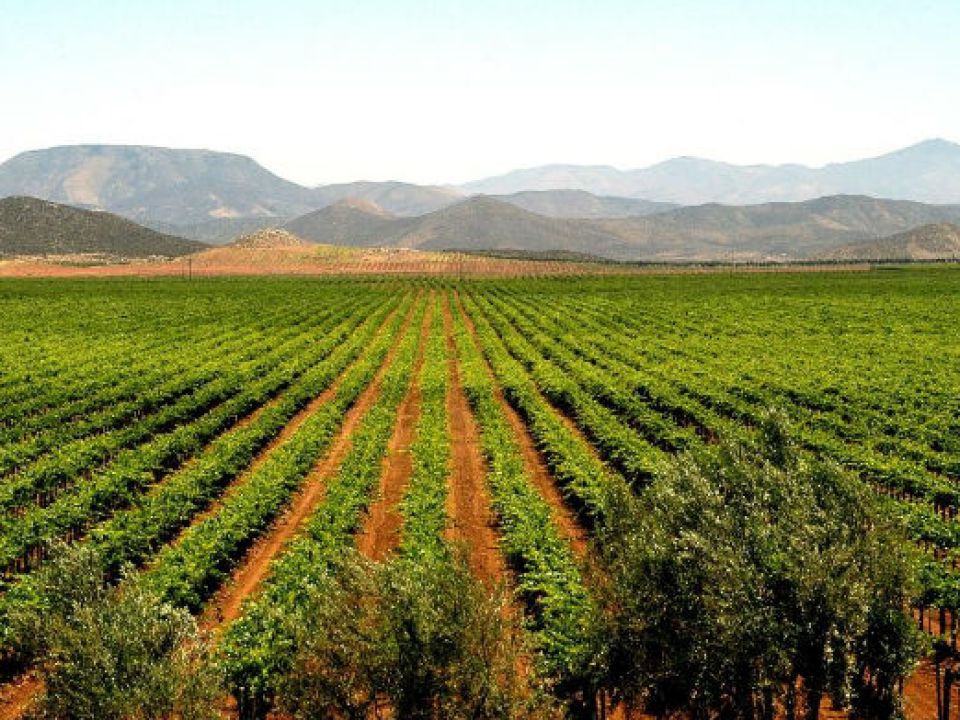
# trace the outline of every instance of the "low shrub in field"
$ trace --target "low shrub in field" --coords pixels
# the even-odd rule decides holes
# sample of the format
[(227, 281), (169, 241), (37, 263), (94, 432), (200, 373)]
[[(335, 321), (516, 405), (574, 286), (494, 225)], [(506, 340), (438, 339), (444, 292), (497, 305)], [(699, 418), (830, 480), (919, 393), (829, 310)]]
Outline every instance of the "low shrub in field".
[(521, 671), (524, 654), (517, 624), (504, 613), (504, 595), (490, 596), (487, 589), (473, 578), (463, 562), (448, 557), (413, 561), (398, 559), (380, 566), (351, 556), (324, 586), (317, 588), (295, 619), (293, 634), (296, 653), (291, 669), (278, 685), (278, 708), (297, 718), (338, 717), (365, 719), (386, 711), (390, 717), (413, 719), (467, 718), (498, 719), (547, 717), (543, 701)]
[(32, 650), (40, 660), (39, 670), (46, 687), (34, 717), (52, 720), (118, 720), (132, 718), (147, 720), (175, 717), (185, 720), (198, 720), (215, 717), (215, 700), (220, 695), (214, 673), (206, 659), (206, 647), (189, 612), (164, 603), (130, 576), (121, 593), (106, 585), (103, 566), (96, 554), (86, 549), (61, 550), (57, 559), (42, 571), (46, 597), (53, 601), (43, 609), (19, 612), (11, 619), (35, 640)]

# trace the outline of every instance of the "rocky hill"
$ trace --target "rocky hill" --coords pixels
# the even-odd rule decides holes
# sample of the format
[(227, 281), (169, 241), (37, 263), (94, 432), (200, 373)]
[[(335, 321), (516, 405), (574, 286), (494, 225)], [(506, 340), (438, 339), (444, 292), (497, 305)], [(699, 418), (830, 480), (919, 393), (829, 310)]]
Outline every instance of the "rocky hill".
[(880, 239), (845, 245), (822, 254), (822, 259), (837, 260), (910, 260), (914, 261), (952, 259), (960, 259), (960, 226), (955, 224), (942, 223), (927, 225)]
[(0, 198), (0, 254), (9, 256), (28, 255), (98, 254), (122, 258), (142, 258), (154, 256), (176, 257), (196, 252), (207, 247), (205, 244), (159, 233), (112, 214), (98, 211), (90, 211), (27, 197)]
[(326, 207), (295, 219), (286, 224), (285, 228), (298, 236), (315, 243), (353, 246), (358, 247), (381, 246), (388, 244), (387, 238), (395, 234), (399, 228), (404, 226), (405, 221), (389, 213), (374, 203), (365, 200), (345, 199)]
[(456, 189), (422, 186), (397, 182), (360, 182), (308, 188), (276, 176), (247, 156), (219, 152), (139, 146), (85, 145), (59, 147), (22, 153), (0, 165), (0, 197), (23, 195), (90, 209), (106, 210), (146, 224), (208, 240), (224, 241), (237, 223), (266, 219), (279, 223), (349, 197), (370, 200), (398, 215), (420, 215), (456, 202), (463, 197)]
[(228, 247), (244, 249), (258, 249), (281, 248), (302, 247), (308, 245), (306, 241), (286, 230), (277, 228), (269, 228), (260, 230), (250, 234), (244, 235), (231, 242)]
[(463, 199), (462, 193), (455, 189), (436, 186), (424, 186), (399, 182), (354, 182), (350, 183), (324, 185), (315, 189), (315, 207), (321, 208), (346, 199), (366, 200), (397, 216), (410, 217), (423, 215), (453, 204)]
[(313, 191), (280, 178), (245, 156), (202, 150), (186, 150), (150, 147), (89, 145), (60, 147), (23, 153), (0, 165), (0, 196), (26, 195), (87, 208), (105, 210), (139, 221), (156, 221), (183, 224), (196, 223), (216, 218), (293, 216), (315, 208)]
[(290, 222), (286, 227), (309, 241), (368, 247), (377, 246), (431, 249), (514, 250), (529, 252), (570, 252), (626, 260), (792, 260), (810, 258), (847, 243), (888, 235), (931, 223), (960, 222), (960, 206), (940, 206), (856, 196), (835, 196), (799, 203), (772, 203), (749, 206), (707, 205), (677, 209), (641, 217), (613, 219), (573, 219), (546, 217), (487, 196), (477, 196), (418, 218), (396, 218), (376, 207), (347, 201)]

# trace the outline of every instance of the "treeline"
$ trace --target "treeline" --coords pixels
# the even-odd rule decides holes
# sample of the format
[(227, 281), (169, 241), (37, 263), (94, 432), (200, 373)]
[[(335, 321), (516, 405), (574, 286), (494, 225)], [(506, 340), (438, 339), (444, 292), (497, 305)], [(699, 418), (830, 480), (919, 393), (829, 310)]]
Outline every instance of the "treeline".
[[(654, 476), (642, 494), (611, 486), (594, 529), (593, 563), (583, 571), (591, 602), (578, 600), (579, 639), (590, 651), (571, 654), (561, 687), (535, 669), (536, 644), (506, 607), (510, 600), (503, 589), (492, 593), (472, 576), (457, 552), (428, 543), (379, 565), (348, 553), (311, 573), (309, 584), (298, 589), (296, 610), (270, 621), (284, 645), (282, 669), (271, 681), (271, 706), (292, 717), (515, 718), (602, 717), (619, 706), (630, 712), (737, 720), (816, 719), (825, 699), (861, 718), (891, 718), (900, 712), (898, 686), (924, 648), (908, 612), (915, 591), (917, 561), (903, 535), (865, 484), (829, 463), (812, 461), (798, 453), (783, 422), (771, 416), (763, 427), (759, 444), (725, 443), (689, 451)], [(33, 637), (47, 689), (37, 714), (50, 718), (213, 718), (224, 695), (244, 691), (228, 682), (223, 670), (237, 665), (210, 645), (189, 614), (167, 603), (152, 586), (128, 574), (120, 592), (113, 590), (102, 558), (88, 548), (64, 551), (37, 575), (45, 597), (56, 599), (41, 610), (21, 609), (11, 619), (21, 637)], [(441, 367), (442, 349), (435, 344), (433, 365)]]

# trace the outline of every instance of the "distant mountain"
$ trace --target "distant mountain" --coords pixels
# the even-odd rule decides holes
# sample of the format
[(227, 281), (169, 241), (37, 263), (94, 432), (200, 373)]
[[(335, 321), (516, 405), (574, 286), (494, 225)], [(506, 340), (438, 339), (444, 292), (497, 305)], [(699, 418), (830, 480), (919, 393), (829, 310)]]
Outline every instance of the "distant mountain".
[(285, 219), (280, 217), (246, 217), (244, 218), (218, 218), (195, 223), (185, 224), (155, 221), (144, 221), (143, 225), (159, 232), (215, 245), (226, 244), (244, 235), (254, 233), (260, 230), (279, 227), (284, 223)]
[(543, 191), (524, 191), (506, 195), (492, 196), (496, 199), (545, 216), (565, 218), (606, 218), (644, 216), (676, 208), (674, 203), (655, 202), (641, 199), (594, 195), (582, 190), (545, 190)]
[(292, 220), (285, 225), (285, 229), (302, 238), (315, 243), (365, 247), (389, 244), (385, 239), (396, 233), (404, 224), (403, 220), (387, 212), (374, 203), (364, 200), (346, 199)]
[(773, 203), (750, 206), (707, 205), (676, 209), (643, 217), (595, 219), (548, 218), (490, 197), (477, 196), (418, 218), (397, 218), (372, 205), (350, 201), (326, 208), (290, 222), (285, 227), (299, 236), (315, 242), (365, 247), (380, 246), (440, 250), (547, 252), (579, 253), (623, 260), (782, 260), (810, 258), (843, 244), (883, 236), (934, 222), (960, 222), (960, 206), (938, 206), (902, 201), (879, 200), (861, 196), (835, 196), (799, 203)]
[(611, 257), (624, 251), (625, 241), (585, 221), (545, 217), (489, 197), (478, 196), (402, 224), (388, 238), (389, 244), (420, 249), (443, 250), (452, 249), (479, 250), (572, 251)]
[(87, 208), (107, 210), (138, 221), (157, 221), (182, 224), (197, 223), (216, 218), (294, 216), (316, 207), (313, 191), (280, 178), (245, 156), (202, 150), (184, 150), (138, 146), (113, 146), (89, 145), (60, 147), (23, 153), (0, 165), (0, 196), (26, 195)]
[(110, 213), (84, 210), (68, 206), (27, 197), (0, 198), (0, 255), (15, 255), (101, 254), (127, 258), (141, 258), (153, 256), (176, 257), (196, 252), (208, 247), (201, 243), (158, 233)]
[(929, 223), (960, 222), (960, 205), (947, 206), (929, 205), (906, 201), (881, 200), (863, 196), (833, 196), (797, 203), (771, 203), (746, 206), (730, 206), (714, 204), (682, 208), (641, 218), (593, 221), (604, 231), (623, 239), (638, 257), (666, 259), (799, 259), (811, 257), (841, 244), (881, 237)]
[(829, 195), (856, 194), (904, 199), (930, 203), (960, 203), (960, 145), (938, 139), (923, 142), (879, 157), (812, 168), (800, 165), (762, 165), (742, 166), (691, 157), (676, 158), (646, 168), (626, 171), (607, 166), (552, 165), (522, 170), (462, 185), (464, 192), (503, 195), (522, 191), (568, 189), (583, 190), (599, 195), (630, 197), (692, 205), (714, 202), (733, 204), (752, 204), (777, 201), (801, 201)]
[(339, 203), (291, 221), (285, 227), (299, 236), (316, 242), (366, 247), (403, 247), (430, 250), (476, 250), (567, 251), (596, 253), (613, 252), (623, 244), (619, 238), (582, 222), (542, 216), (492, 198), (479, 196), (467, 199), (429, 214), (413, 218), (394, 217), (373, 205), (362, 205), (354, 201)]
[(251, 220), (266, 219), (260, 226), (273, 225), (349, 197), (371, 200), (396, 215), (407, 216), (426, 214), (463, 198), (457, 189), (396, 182), (359, 182), (308, 188), (278, 177), (247, 157), (228, 153), (142, 146), (79, 145), (24, 152), (0, 165), (0, 197), (23, 195), (90, 209), (107, 210), (162, 230), (214, 242), (225, 242), (242, 233), (258, 229)]
[(435, 211), (459, 201), (464, 197), (457, 189), (435, 186), (423, 186), (399, 182), (354, 182), (321, 186), (315, 189), (315, 208), (321, 208), (348, 198), (367, 200), (395, 215), (412, 217)]
[(821, 259), (840, 260), (921, 260), (960, 259), (960, 226), (947, 223), (927, 225), (888, 237), (880, 239), (845, 245), (822, 254)]

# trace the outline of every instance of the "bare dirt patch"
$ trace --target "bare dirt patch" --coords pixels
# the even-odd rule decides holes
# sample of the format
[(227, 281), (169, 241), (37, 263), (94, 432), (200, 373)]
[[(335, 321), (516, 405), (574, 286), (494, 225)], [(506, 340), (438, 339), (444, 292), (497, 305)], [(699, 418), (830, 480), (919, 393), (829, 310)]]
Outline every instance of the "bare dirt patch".
[(3, 686), (0, 690), (0, 720), (16, 720), (24, 716), (43, 689), (43, 682), (33, 674), (26, 674)]

